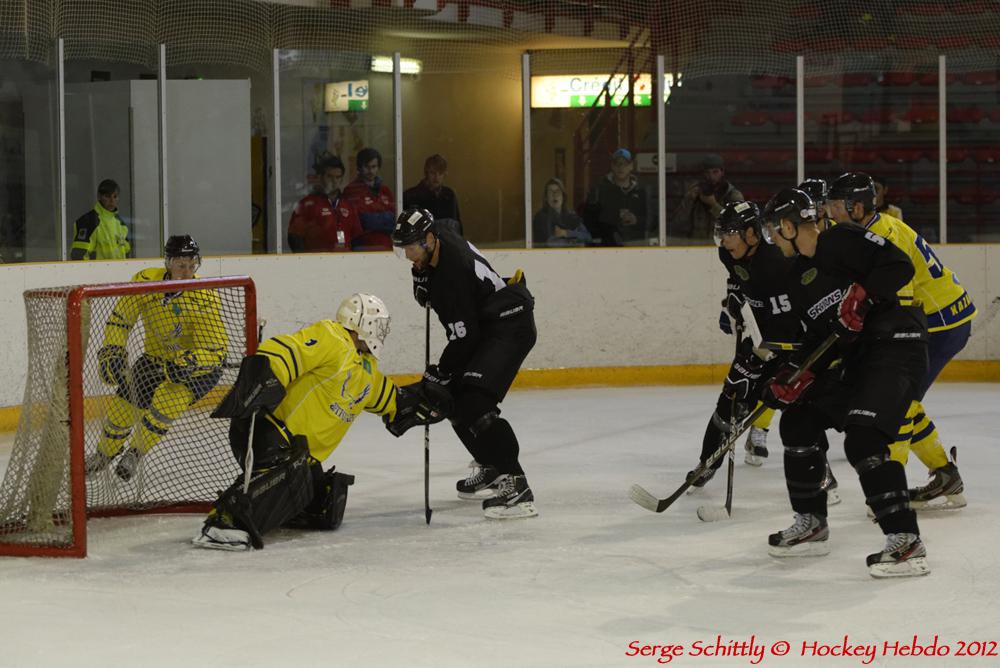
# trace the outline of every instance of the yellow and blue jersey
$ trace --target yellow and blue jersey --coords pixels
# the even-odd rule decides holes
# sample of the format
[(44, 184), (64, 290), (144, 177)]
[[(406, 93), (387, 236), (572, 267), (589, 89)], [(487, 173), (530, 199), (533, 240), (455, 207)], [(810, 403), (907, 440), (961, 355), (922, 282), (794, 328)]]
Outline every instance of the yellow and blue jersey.
[(876, 213), (865, 227), (871, 231), (887, 239), (907, 254), (914, 265), (913, 295), (921, 303), (928, 320), (928, 331), (932, 332), (952, 329), (972, 320), (977, 314), (975, 306), (955, 274), (938, 258), (928, 243), (914, 230), (900, 220), (883, 213)]
[[(211, 290), (188, 290), (175, 293), (152, 293), (124, 296), (118, 299), (105, 325), (104, 345), (116, 345), (125, 347), (130, 332), (141, 317), (144, 330), (144, 354), (166, 361), (173, 361), (181, 353), (192, 354), (198, 367), (207, 368), (217, 367), (222, 364), (228, 344), (228, 338), (220, 314), (221, 301), (218, 294)], [(165, 280), (166, 268), (147, 268), (132, 276), (132, 282)]]
[(364, 411), (395, 418), (396, 406), (396, 385), (379, 371), (376, 359), (369, 353), (358, 353), (350, 333), (342, 326), (331, 320), (322, 320), (295, 333), (276, 336), (262, 343), (256, 353), (268, 357), (271, 370), (286, 389), (286, 396), (272, 414), (283, 424), (276, 424), (283, 432), (307, 436), (311, 456), (323, 462), (338, 446), (357, 416)]

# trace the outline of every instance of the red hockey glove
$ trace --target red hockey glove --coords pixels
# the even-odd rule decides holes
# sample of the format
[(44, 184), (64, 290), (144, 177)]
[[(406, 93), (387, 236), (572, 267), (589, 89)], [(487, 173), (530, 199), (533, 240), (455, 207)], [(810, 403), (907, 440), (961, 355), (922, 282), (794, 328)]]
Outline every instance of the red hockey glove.
[(789, 383), (791, 376), (798, 370), (794, 367), (785, 365), (768, 384), (762, 399), (765, 404), (772, 408), (781, 408), (789, 406), (799, 400), (804, 392), (811, 386), (815, 379), (815, 375), (809, 370), (804, 371), (796, 381)]
[(839, 323), (847, 332), (857, 333), (862, 330), (865, 316), (871, 305), (871, 301), (867, 297), (866, 291), (859, 283), (853, 283), (848, 289), (839, 306)]

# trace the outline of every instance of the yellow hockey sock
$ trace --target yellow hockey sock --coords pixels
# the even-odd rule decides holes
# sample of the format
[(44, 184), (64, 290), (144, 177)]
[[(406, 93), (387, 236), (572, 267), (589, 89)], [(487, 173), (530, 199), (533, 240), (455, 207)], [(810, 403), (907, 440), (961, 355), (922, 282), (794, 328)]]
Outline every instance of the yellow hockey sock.
[(920, 404), (914, 400), (910, 405), (904, 420), (899, 429), (895, 442), (890, 445), (890, 460), (899, 462), (905, 466), (907, 462), (911, 444), (911, 440), (913, 433), (913, 424), (914, 419), (920, 410)]
[(121, 449), (125, 441), (132, 433), (136, 416), (136, 411), (132, 405), (120, 396), (114, 395), (107, 403), (107, 409), (102, 428), (102, 433), (97, 447), (100, 452), (109, 457), (114, 457)]
[(773, 419), (775, 411), (774, 409), (768, 408), (755, 420), (752, 426), (761, 429), (769, 429), (771, 423)]
[(948, 456), (939, 438), (935, 425), (927, 416), (922, 407), (918, 404), (920, 410), (914, 420), (913, 427), (913, 434), (911, 444), (911, 449), (930, 471), (948, 465)]
[(189, 407), (193, 400), (193, 394), (187, 386), (164, 381), (155, 391), (150, 406), (139, 421), (139, 430), (133, 442), (133, 447), (138, 450), (140, 454), (145, 455), (166, 435), (176, 419)]

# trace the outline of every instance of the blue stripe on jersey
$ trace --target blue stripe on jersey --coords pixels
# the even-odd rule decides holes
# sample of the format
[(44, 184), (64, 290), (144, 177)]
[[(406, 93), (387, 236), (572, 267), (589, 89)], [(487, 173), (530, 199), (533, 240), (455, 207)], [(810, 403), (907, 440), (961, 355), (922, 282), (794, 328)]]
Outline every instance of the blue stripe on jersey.
[(969, 318), (976, 312), (976, 308), (967, 292), (963, 292), (961, 296), (949, 305), (936, 313), (927, 315), (928, 329), (946, 327), (960, 323), (964, 320)]

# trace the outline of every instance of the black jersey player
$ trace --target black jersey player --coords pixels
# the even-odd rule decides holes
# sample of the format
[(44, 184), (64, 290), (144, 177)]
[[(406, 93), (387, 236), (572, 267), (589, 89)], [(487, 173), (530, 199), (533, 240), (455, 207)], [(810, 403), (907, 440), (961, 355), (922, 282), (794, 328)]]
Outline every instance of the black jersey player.
[[(725, 333), (740, 335), (733, 327), (734, 322), (739, 330), (755, 326), (763, 340), (774, 342), (790, 342), (799, 339), (800, 325), (797, 316), (792, 313), (787, 290), (787, 277), (792, 261), (785, 258), (776, 247), (763, 243), (759, 208), (753, 203), (741, 201), (727, 204), (721, 213), (715, 227), (715, 235), (719, 248), (719, 259), (728, 271), (727, 292), (720, 317), (720, 327)], [(735, 419), (741, 419), (757, 402), (763, 384), (774, 372), (777, 359), (773, 353), (757, 347), (749, 334), (740, 341), (703, 439), (700, 461), (705, 462), (728, 435), (735, 407)], [(774, 410), (768, 410), (756, 421), (746, 444), (746, 463), (759, 467), (767, 455), (766, 435)], [(716, 464), (693, 482), (697, 488), (709, 481), (724, 459), (718, 458)], [(744, 322), (744, 305), (748, 306), (754, 324)]]
[(821, 233), (814, 202), (804, 190), (785, 189), (772, 198), (765, 210), (766, 233), (787, 257), (795, 257), (790, 283), (792, 308), (805, 325), (803, 354), (834, 332), (841, 336), (833, 352), (794, 383), (787, 382), (795, 367), (792, 362), (778, 372), (763, 394), (768, 402), (783, 409), (780, 430), (785, 452), (786, 483), (796, 519), (791, 527), (768, 537), (772, 556), (822, 555), (829, 552), (825, 491), (822, 486), (825, 428), (843, 430), (846, 456), (858, 474), (866, 500), (886, 538), (886, 546), (866, 559), (872, 577), (918, 576), (929, 572), (915, 514), (909, 506), (904, 467), (890, 458), (889, 450), (927, 366), (926, 318), (906, 292), (915, 270), (907, 255), (876, 234), (856, 226), (835, 226)]
[(424, 209), (408, 209), (399, 215), (392, 237), (397, 252), (412, 263), (414, 295), (420, 305), (433, 308), (449, 339), (437, 364), (428, 365), (421, 383), (430, 397), (445, 387), (454, 399), (450, 419), (456, 433), (478, 465), (467, 478), (456, 483), (460, 499), (482, 499), (485, 516), (497, 519), (536, 516), (532, 492), (519, 461), (519, 443), (510, 424), (501, 416), (499, 407), (520, 367), (535, 342), (534, 302), (520, 271), (511, 279), (502, 278), (473, 245), (445, 227), (435, 225), (432, 215)]

